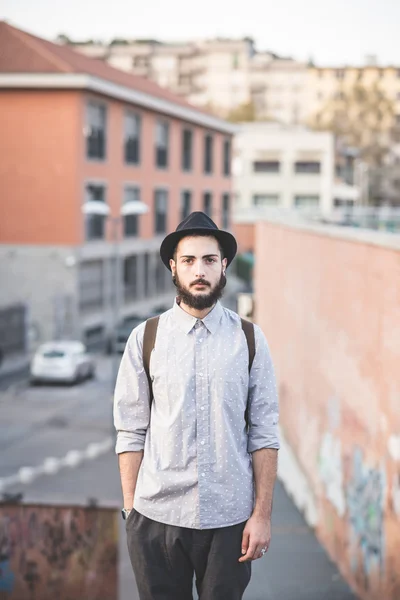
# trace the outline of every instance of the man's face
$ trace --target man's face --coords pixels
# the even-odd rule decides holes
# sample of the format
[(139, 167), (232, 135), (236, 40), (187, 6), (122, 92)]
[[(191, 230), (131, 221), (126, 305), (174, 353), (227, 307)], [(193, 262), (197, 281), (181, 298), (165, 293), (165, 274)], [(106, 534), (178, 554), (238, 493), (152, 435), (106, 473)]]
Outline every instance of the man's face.
[(178, 294), (184, 303), (194, 309), (203, 310), (212, 306), (221, 296), (226, 283), (225, 273), (227, 258), (221, 259), (221, 253), (217, 240), (213, 237), (192, 236), (183, 238), (179, 243), (176, 250), (176, 262), (172, 258), (170, 264)]

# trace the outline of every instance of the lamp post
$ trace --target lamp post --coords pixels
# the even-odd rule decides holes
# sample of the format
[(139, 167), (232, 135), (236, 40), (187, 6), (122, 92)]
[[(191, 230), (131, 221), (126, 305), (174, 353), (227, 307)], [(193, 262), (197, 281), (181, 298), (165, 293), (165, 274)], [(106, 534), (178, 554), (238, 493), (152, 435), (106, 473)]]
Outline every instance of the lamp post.
[(86, 216), (102, 216), (112, 224), (112, 257), (115, 271), (113, 276), (111, 272), (110, 289), (114, 288), (112, 307), (112, 326), (111, 346), (112, 348), (112, 375), (111, 380), (112, 392), (114, 391), (115, 383), (119, 366), (119, 361), (116, 349), (117, 343), (117, 332), (120, 318), (121, 296), (121, 286), (120, 243), (121, 240), (120, 231), (124, 218), (132, 215), (136, 216), (144, 214), (148, 212), (148, 206), (142, 202), (138, 201), (130, 201), (123, 204), (120, 215), (115, 217), (110, 214), (110, 208), (105, 202), (99, 201), (88, 201), (83, 204), (82, 209), (82, 213)]

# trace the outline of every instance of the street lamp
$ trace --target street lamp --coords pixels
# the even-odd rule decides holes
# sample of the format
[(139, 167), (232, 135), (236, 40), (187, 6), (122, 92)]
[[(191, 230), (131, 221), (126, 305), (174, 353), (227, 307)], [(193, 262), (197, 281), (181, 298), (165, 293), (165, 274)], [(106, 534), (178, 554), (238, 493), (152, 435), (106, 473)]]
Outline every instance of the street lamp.
[(120, 215), (116, 217), (111, 216), (109, 207), (104, 201), (86, 201), (82, 207), (82, 214), (90, 216), (102, 216), (110, 221), (112, 225), (112, 233), (113, 251), (112, 255), (115, 272), (114, 281), (111, 281), (110, 289), (115, 283), (114, 290), (114, 298), (112, 314), (112, 332), (111, 343), (113, 358), (113, 362), (112, 379), (111, 384), (113, 390), (115, 385), (119, 364), (116, 350), (117, 342), (117, 330), (119, 322), (119, 318), (121, 298), (121, 280), (120, 257), (119, 247), (120, 241), (119, 230), (124, 217), (133, 215), (136, 216), (144, 214), (148, 212), (148, 206), (144, 203), (140, 201), (130, 201), (126, 202), (122, 205)]

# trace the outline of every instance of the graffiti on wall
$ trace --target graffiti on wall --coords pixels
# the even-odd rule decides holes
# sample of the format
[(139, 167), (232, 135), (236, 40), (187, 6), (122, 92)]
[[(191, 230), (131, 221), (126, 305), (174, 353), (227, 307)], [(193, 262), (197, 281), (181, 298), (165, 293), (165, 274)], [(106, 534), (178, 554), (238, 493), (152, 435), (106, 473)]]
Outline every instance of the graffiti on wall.
[(340, 517), (344, 517), (346, 506), (342, 460), (342, 449), (340, 436), (334, 434), (338, 430), (341, 422), (340, 407), (339, 401), (335, 397), (330, 399), (328, 406), (329, 430), (324, 434), (319, 452), (318, 465), (320, 477), (325, 489), (326, 498), (333, 504)]
[(360, 566), (357, 561), (357, 550), (361, 551), (364, 572), (369, 575), (373, 569), (382, 569), (384, 562), (385, 541), (384, 534), (384, 508), (386, 488), (386, 477), (384, 468), (372, 468), (364, 463), (361, 448), (355, 448), (353, 455), (352, 474), (347, 486), (346, 493), (347, 505), (351, 534), (352, 558), (353, 562), (352, 567), (355, 571)]
[(116, 510), (94, 507), (82, 507), (11, 505), (0, 505), (0, 597), (9, 600), (43, 600), (71, 598), (85, 598), (85, 600), (117, 600), (118, 518)]
[(343, 517), (345, 513), (346, 507), (343, 478), (341, 440), (328, 431), (323, 438), (320, 450), (319, 459), (319, 470), (321, 479), (324, 485), (327, 499), (331, 502), (338, 512), (339, 516)]

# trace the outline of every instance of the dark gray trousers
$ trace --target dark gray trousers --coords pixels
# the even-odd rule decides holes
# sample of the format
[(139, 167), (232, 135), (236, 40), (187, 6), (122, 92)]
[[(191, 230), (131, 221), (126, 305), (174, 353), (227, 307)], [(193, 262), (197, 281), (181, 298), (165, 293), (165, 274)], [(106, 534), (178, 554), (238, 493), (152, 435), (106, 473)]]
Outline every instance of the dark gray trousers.
[(128, 549), (138, 588), (140, 600), (192, 600), (193, 577), (195, 573), (197, 590), (200, 600), (240, 600), (250, 580), (251, 570), (251, 562), (240, 563), (242, 534), (246, 522), (237, 525), (214, 529), (198, 530), (168, 525), (151, 520), (133, 509), (128, 518), (126, 524)]

